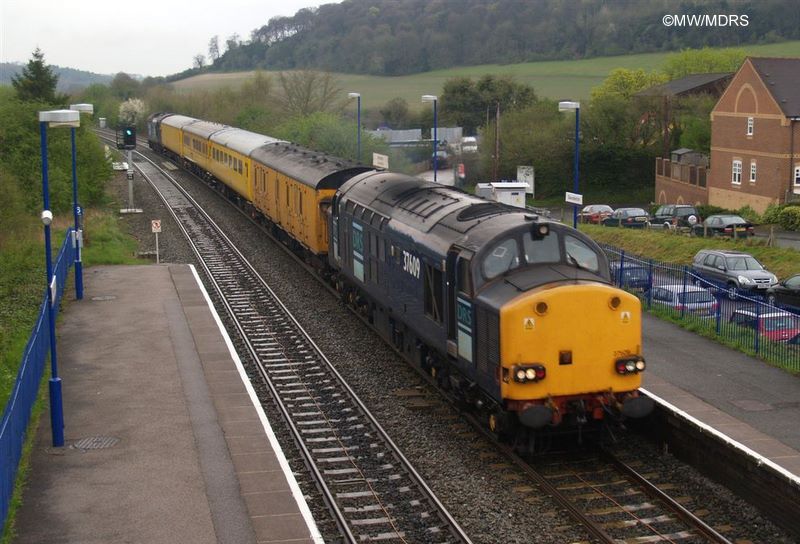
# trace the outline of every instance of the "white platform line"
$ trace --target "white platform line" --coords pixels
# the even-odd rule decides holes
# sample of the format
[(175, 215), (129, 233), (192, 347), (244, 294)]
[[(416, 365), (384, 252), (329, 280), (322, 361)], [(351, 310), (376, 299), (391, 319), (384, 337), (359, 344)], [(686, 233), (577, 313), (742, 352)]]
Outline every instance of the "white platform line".
[(745, 454), (755, 459), (758, 465), (766, 465), (790, 480), (794, 484), (800, 486), (800, 477), (790, 472), (786, 469), (752, 449), (726, 435), (718, 430), (701, 421), (688, 413), (644, 388), (640, 388), (640, 391), (654, 399), (671, 410), (677, 415), (683, 418), (698, 427), (721, 440), (725, 443), (741, 451)]
[(311, 537), (315, 543), (324, 544), (324, 541), (300, 489), (278, 441), (264, 412), (259, 400), (253, 388), (223, 324), (194, 266), (190, 264), (189, 266), (205, 299), (239, 373), (245, 387), (260, 419), (270, 443), (275, 453), (283, 472), (286, 477), (294, 498), (310, 532)]

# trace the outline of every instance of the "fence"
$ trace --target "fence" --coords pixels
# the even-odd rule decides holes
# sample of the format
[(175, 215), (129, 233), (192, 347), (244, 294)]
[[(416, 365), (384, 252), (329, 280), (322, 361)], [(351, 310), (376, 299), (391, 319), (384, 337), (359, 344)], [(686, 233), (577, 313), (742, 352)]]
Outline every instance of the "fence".
[(765, 303), (763, 293), (745, 291), (712, 281), (695, 274), (690, 267), (666, 263), (627, 254), (618, 248), (601, 244), (609, 259), (612, 278), (615, 284), (639, 296), (645, 306), (658, 314), (669, 316), (688, 324), (695, 332), (715, 337), (737, 349), (757, 356), (777, 366), (795, 372), (800, 371), (800, 316), (795, 311)]
[[(5, 407), (0, 425), (0, 453), (2, 453), (2, 463), (0, 467), (0, 519), (4, 525), (13, 493), (19, 464), (33, 406), (36, 401), (50, 346), (49, 339), (49, 318), (46, 302), (47, 292), (45, 292), (37, 320), (23, 354), (22, 360), (14, 386)], [(72, 229), (68, 229), (65, 239), (58, 254), (53, 273), (56, 278), (57, 293), (54, 313), (57, 314), (69, 270), (75, 259), (75, 250), (72, 244)]]

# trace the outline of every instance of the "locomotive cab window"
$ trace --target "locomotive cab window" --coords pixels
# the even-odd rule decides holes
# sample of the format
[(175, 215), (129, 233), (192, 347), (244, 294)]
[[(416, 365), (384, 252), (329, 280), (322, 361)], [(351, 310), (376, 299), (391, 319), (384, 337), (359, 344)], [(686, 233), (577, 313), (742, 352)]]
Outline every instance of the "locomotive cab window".
[(486, 255), (482, 264), (482, 272), (488, 281), (506, 272), (519, 266), (519, 252), (517, 242), (514, 238), (510, 238), (495, 245), (493, 249)]
[(561, 251), (559, 245), (559, 237), (554, 233), (539, 239), (535, 239), (531, 233), (527, 233), (523, 236), (525, 260), (528, 264), (556, 263), (561, 261)]
[(566, 235), (564, 241), (565, 244), (566, 258), (569, 263), (576, 264), (581, 268), (595, 272), (599, 272), (599, 261), (597, 253), (585, 243), (571, 235)]

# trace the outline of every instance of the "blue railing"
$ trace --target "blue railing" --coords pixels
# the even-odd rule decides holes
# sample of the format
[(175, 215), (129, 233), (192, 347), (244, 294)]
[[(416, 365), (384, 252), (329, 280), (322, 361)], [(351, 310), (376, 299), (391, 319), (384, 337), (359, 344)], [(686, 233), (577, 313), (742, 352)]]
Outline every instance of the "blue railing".
[(646, 308), (673, 317), (691, 325), (691, 329), (697, 332), (717, 337), (730, 345), (790, 371), (800, 371), (800, 317), (796, 309), (780, 308), (766, 303), (761, 290), (745, 291), (712, 281), (693, 272), (691, 268), (628, 254), (616, 247), (601, 244), (608, 258), (614, 284), (638, 295)]
[[(49, 339), (49, 319), (46, 302), (47, 292), (46, 288), (35, 326), (25, 348), (15, 384), (5, 407), (0, 425), (0, 451), (2, 458), (0, 469), (0, 518), (4, 527), (13, 492), (22, 451), (26, 437), (33, 406), (36, 401), (50, 346)], [(54, 313), (57, 314), (69, 270), (75, 260), (75, 252), (72, 239), (72, 228), (66, 232), (65, 240), (58, 254), (53, 273), (56, 278), (56, 287), (57, 293)]]

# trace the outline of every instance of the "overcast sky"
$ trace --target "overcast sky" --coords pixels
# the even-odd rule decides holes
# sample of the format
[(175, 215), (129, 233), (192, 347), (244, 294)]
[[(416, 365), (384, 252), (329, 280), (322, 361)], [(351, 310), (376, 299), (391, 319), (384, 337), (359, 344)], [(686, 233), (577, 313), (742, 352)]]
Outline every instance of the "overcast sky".
[(104, 74), (123, 72), (148, 76), (164, 76), (192, 67), (193, 57), (199, 53), (208, 57), (208, 42), (214, 35), (218, 35), (221, 52), (228, 37), (237, 32), (242, 40), (249, 39), (250, 31), (267, 23), (272, 16), (293, 16), (300, 9), (339, 1), (335, 0), (226, 0), (222, 1), (196, 0), (139, 0), (127, 2), (111, 2), (96, 0), (0, 0), (0, 62), (27, 62), (37, 46), (43, 51), (46, 63)]

